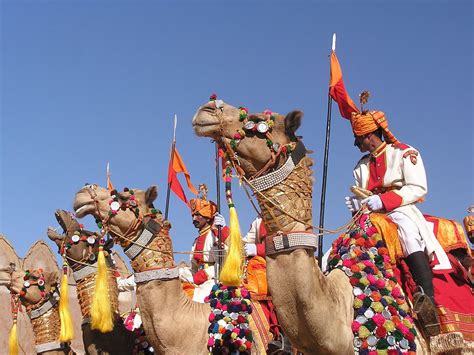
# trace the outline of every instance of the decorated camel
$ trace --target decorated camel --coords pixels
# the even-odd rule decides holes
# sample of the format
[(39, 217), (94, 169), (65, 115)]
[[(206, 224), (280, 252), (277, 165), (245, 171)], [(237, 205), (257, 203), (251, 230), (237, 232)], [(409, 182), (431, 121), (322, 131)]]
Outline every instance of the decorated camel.
[[(268, 230), (266, 245), (267, 276), (270, 291), (282, 327), (294, 346), (306, 354), (351, 354), (364, 342), (353, 336), (354, 325), (353, 290), (349, 277), (339, 268), (333, 270), (326, 276), (320, 270), (314, 257), (317, 237), (312, 233), (312, 162), (306, 155), (306, 149), (295, 133), (300, 124), (302, 113), (298, 111), (290, 112), (286, 117), (267, 111), (257, 114), (249, 114), (245, 108), (236, 108), (214, 98), (198, 109), (193, 119), (193, 128), (198, 136), (214, 138), (227, 153), (227, 158), (244, 180), (251, 186), (260, 205), (263, 220)], [(403, 296), (395, 300), (395, 296), (390, 299), (394, 313), (387, 315), (386, 322), (376, 315), (377, 321), (392, 332), (393, 318), (400, 322), (405, 338), (384, 338), (382, 329), (375, 340), (383, 338), (383, 348), (395, 346), (404, 351), (411, 351), (415, 347), (412, 337), (416, 334), (411, 317), (397, 302), (403, 303)], [(354, 235), (367, 235), (365, 226), (352, 225), (350, 237), (346, 238), (348, 243)], [(418, 336), (418, 353), (427, 351), (425, 342)], [(390, 272), (385, 274), (383, 284), (392, 286), (393, 276)], [(375, 315), (368, 312), (364, 320)]]
[[(55, 217), (62, 228), (64, 234), (59, 234), (53, 228), (48, 228), (48, 236), (58, 247), (61, 255), (66, 255), (67, 264), (73, 272), (73, 278), (76, 283), (76, 290), (82, 316), (82, 329), (84, 346), (87, 354), (104, 354), (131, 353), (134, 345), (134, 335), (125, 329), (118, 310), (118, 293), (115, 269), (111, 258), (106, 258), (110, 268), (108, 273), (109, 299), (112, 308), (114, 325), (112, 331), (103, 333), (92, 328), (90, 319), (91, 315), (91, 309), (97, 271), (97, 256), (99, 249), (99, 239), (97, 234), (83, 229), (81, 225), (65, 210), (56, 210)], [(109, 243), (104, 247), (110, 254)]]
[[(136, 189), (126, 189), (122, 192), (111, 191), (96, 185), (87, 185), (76, 193), (74, 204), (75, 215), (79, 218), (92, 214), (100, 226), (120, 244), (131, 261), (137, 287), (137, 299), (146, 335), (156, 352), (160, 354), (208, 354), (208, 331), (211, 308), (207, 303), (193, 302), (182, 289), (178, 268), (174, 262), (172, 244), (169, 232), (171, 225), (163, 219), (161, 213), (153, 207), (153, 202), (157, 196), (157, 190), (154, 185), (145, 191)], [(252, 353), (263, 354), (266, 350), (253, 346)]]
[[(13, 321), (12, 297), (9, 288), (12, 282), (12, 273), (21, 269), (21, 261), (10, 242), (2, 235), (0, 235), (0, 349), (8, 349), (9, 343), (9, 334), (12, 327)], [(35, 347), (35, 339), (32, 326), (30, 321), (23, 306), (21, 310), (17, 315), (18, 349), (19, 355), (30, 355)]]
[(23, 260), (22, 269), (14, 272), (12, 276), (11, 290), (20, 296), (20, 300), (29, 315), (35, 336), (35, 349), (37, 353), (56, 355), (69, 353), (69, 344), (59, 342), (60, 336), (61, 324), (59, 312), (59, 288), (58, 288), (60, 272), (54, 254), (44, 241), (37, 241), (30, 249)]
[[(34, 348), (43, 350), (44, 354), (64, 353), (65, 350), (54, 350), (64, 348), (59, 346), (58, 313), (58, 305), (56, 298), (58, 293), (57, 282), (59, 271), (54, 255), (49, 247), (42, 241), (36, 242), (29, 250), (24, 260), (19, 259), (10, 243), (2, 236), (0, 240), (0, 265), (10, 264), (10, 267), (1, 267), (0, 276), (1, 284), (9, 287), (8, 294), (11, 299), (10, 293), (15, 296), (24, 295), (20, 298), (22, 310), (18, 314), (17, 328), (18, 336), (18, 348), (19, 354), (32, 352)], [(74, 336), (68, 347), (76, 354), (80, 355), (84, 353), (80, 323), (76, 321), (73, 325)], [(75, 293), (75, 285), (69, 284), (68, 289), (68, 301), (72, 315), (79, 314), (79, 306)], [(39, 278), (43, 279), (44, 283), (43, 293), (38, 286), (24, 288), (25, 280), (30, 284), (37, 284)], [(11, 321), (4, 320), (1, 324), (10, 328), (1, 334), (8, 335), (11, 326)], [(1, 314), (12, 314), (10, 302), (2, 302), (2, 306), (8, 306), (8, 313)], [(3, 336), (0, 341), (5, 347)], [(27, 278), (25, 270), (29, 270)], [(2, 285), (2, 298), (4, 293)], [(27, 310), (31, 311), (28, 316)]]

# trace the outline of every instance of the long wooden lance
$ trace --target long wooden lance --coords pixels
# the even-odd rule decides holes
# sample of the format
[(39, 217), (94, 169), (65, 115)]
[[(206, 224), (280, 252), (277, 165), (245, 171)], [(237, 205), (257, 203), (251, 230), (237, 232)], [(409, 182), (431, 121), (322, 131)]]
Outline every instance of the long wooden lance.
[(177, 116), (175, 113), (174, 118), (174, 122), (173, 137), (171, 149), (170, 165), (169, 169), (168, 168), (168, 182), (166, 198), (165, 216), (165, 220), (168, 220), (170, 194), (172, 179), (169, 179), (169, 170), (171, 168), (173, 168), (174, 156), (176, 144), (176, 136), (177, 120)]
[[(215, 142), (215, 157), (216, 167), (215, 172), (216, 170), (216, 188), (217, 196), (216, 200), (217, 208), (217, 212), (220, 213), (220, 171), (219, 146), (217, 142)], [(222, 226), (217, 226), (217, 261), (216, 283), (218, 279), (221, 271), (223, 260), (223, 255), (222, 255), (224, 248), (222, 248)]]
[[(332, 106), (332, 98), (328, 92), (327, 124), (326, 125), (326, 135), (324, 156), (323, 167), (323, 174), (321, 195), (320, 206), (319, 229), (321, 232), (324, 227), (324, 223), (325, 201), (327, 180), (328, 168), (329, 147), (330, 141), (331, 110)], [(320, 267), (322, 267), (323, 247), (323, 236), (321, 233), (318, 238), (318, 263)], [(336, 33), (334, 33), (332, 43), (332, 51), (335, 51), (336, 45)]]

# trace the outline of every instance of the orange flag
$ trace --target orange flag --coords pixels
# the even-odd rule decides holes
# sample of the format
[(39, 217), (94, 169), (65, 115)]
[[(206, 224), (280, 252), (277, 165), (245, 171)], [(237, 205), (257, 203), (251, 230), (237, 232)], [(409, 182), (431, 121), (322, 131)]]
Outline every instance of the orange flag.
[(347, 119), (351, 119), (351, 114), (354, 112), (359, 112), (359, 110), (346, 91), (342, 77), (342, 71), (336, 55), (334, 50), (332, 51), (330, 61), (330, 77), (329, 94), (338, 104), (341, 116)]
[(189, 189), (193, 194), (197, 195), (198, 193), (196, 189), (192, 183), (190, 179), (190, 175), (181, 157), (176, 148), (175, 148), (174, 152), (174, 156), (170, 161), (168, 173), (168, 182), (172, 191), (184, 202), (187, 204), (189, 204), (184, 191), (177, 177), (177, 173), (184, 173), (186, 181)]
[(109, 163), (107, 163), (107, 187), (108, 191), (113, 191), (114, 189), (114, 187), (111, 181), (110, 174), (111, 176), (109, 165)]

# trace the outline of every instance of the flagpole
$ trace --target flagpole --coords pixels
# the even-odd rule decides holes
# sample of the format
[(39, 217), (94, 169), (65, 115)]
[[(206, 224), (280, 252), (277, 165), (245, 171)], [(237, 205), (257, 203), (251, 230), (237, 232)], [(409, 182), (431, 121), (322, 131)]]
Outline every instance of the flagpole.
[[(220, 166), (219, 151), (219, 147), (217, 142), (215, 142), (215, 146), (216, 174), (216, 188), (217, 196), (216, 201), (218, 214), (220, 212)], [(221, 248), (222, 240), (222, 226), (217, 226), (218, 230), (217, 237), (217, 253), (218, 251), (217, 260), (217, 265), (216, 282), (217, 282), (222, 266), (223, 261), (223, 257)]]
[[(326, 135), (324, 156), (323, 169), (323, 174), (320, 207), (319, 228), (320, 234), (324, 228), (325, 199), (326, 195), (326, 191), (328, 168), (329, 147), (330, 139), (331, 112), (332, 104), (332, 97), (328, 94), (327, 122), (326, 127)], [(318, 238), (318, 263), (320, 267), (322, 267), (323, 245), (323, 236), (321, 233)], [(332, 51), (335, 51), (336, 45), (336, 35), (334, 32), (333, 36), (332, 47)]]
[[(171, 167), (173, 167), (174, 156), (176, 144), (176, 134), (177, 120), (177, 116), (175, 113), (174, 118), (174, 122), (173, 137), (171, 151)], [(166, 198), (165, 216), (165, 220), (168, 220), (169, 205), (170, 195), (171, 185), (172, 181), (171, 180), (168, 182)], [(169, 170), (168, 168), (168, 172), (169, 174)]]

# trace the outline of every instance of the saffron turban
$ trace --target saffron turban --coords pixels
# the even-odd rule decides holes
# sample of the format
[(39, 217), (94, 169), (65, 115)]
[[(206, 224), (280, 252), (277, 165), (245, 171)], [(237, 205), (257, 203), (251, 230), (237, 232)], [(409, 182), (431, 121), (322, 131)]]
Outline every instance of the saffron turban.
[(361, 136), (375, 131), (379, 128), (381, 128), (383, 133), (384, 138), (387, 143), (397, 143), (398, 141), (388, 128), (388, 123), (383, 112), (381, 111), (370, 111), (372, 112), (352, 113), (351, 122), (352, 128), (355, 136)]
[(191, 199), (190, 201), (191, 211), (192, 215), (198, 214), (204, 217), (209, 218), (213, 218), (217, 211), (217, 206), (214, 202), (202, 199)]

